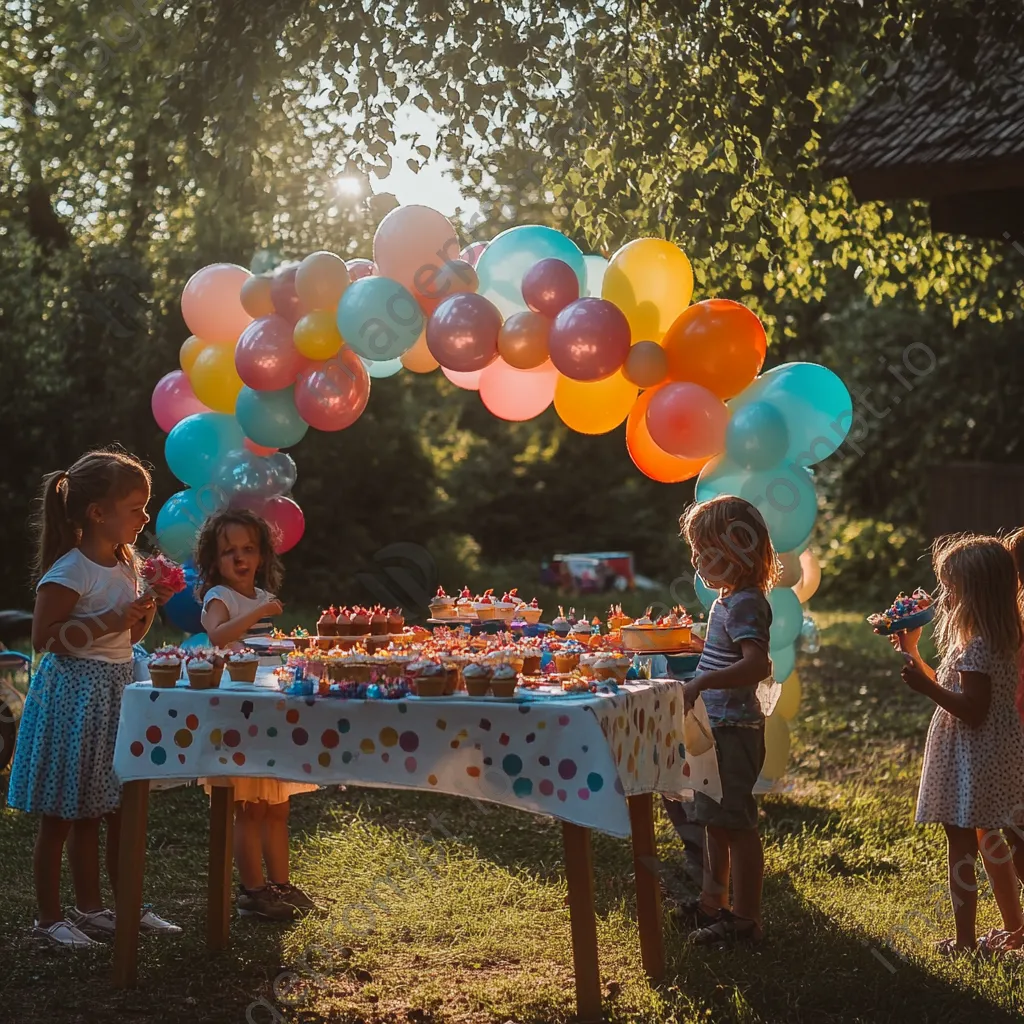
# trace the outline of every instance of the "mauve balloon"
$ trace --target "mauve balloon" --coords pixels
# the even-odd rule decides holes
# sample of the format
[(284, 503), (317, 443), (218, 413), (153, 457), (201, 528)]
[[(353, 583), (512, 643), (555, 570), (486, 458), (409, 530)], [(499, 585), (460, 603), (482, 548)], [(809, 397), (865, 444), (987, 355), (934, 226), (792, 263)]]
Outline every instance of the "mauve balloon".
[(293, 344), (293, 325), (281, 316), (276, 315), (257, 319), (244, 330), (235, 347), (235, 366), (244, 384), (255, 390), (280, 390), (291, 385), (306, 362)]
[(351, 280), (353, 281), (376, 274), (376, 267), (372, 260), (361, 258), (355, 258), (346, 261), (346, 266), (349, 272)]
[(474, 293), (456, 293), (443, 301), (432, 314), (427, 324), (426, 335), (428, 349), (442, 367), (461, 372), (470, 372), (483, 369), (498, 357), (498, 335), (502, 325), (502, 317), (495, 305), (481, 295)]
[(271, 280), (270, 296), (274, 306), (275, 312), (293, 325), (298, 322), (305, 311), (296, 291), (295, 281), (299, 265), (295, 265), (278, 269), (274, 274)]
[(554, 320), (549, 336), (550, 357), (556, 368), (568, 378), (583, 381), (595, 381), (607, 377), (622, 367), (629, 353), (631, 336), (628, 322), (617, 306), (606, 300), (590, 297), (584, 297), (566, 306)]
[(303, 419), (311, 426), (321, 431), (336, 431), (348, 427), (358, 419), (367, 405), (370, 389), (370, 377), (359, 356), (346, 345), (336, 357), (300, 374), (295, 389), (295, 405)]
[(523, 298), (530, 310), (554, 319), (568, 304), (580, 299), (580, 283), (574, 270), (563, 261), (556, 258), (546, 258), (537, 262), (525, 273), (522, 283)]

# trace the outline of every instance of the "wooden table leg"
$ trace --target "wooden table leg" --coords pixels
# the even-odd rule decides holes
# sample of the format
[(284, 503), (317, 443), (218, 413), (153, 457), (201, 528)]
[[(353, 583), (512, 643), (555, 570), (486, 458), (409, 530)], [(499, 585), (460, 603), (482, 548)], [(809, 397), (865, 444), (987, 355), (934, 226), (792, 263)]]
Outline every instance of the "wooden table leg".
[(601, 996), (594, 897), (594, 881), (589, 829), (563, 821), (563, 832), (576, 989), (577, 1017), (581, 1024), (601, 1021)]
[(115, 988), (133, 988), (137, 981), (138, 942), (142, 904), (142, 892), (145, 858), (149, 783), (148, 779), (125, 782), (122, 791), (118, 883), (115, 895), (116, 923), (113, 962), (113, 977)]
[(643, 966), (650, 981), (656, 984), (663, 979), (665, 972), (665, 952), (662, 925), (661, 893), (657, 867), (652, 793), (628, 797), (628, 803), (631, 825), (638, 921)]
[(232, 896), (232, 849), (234, 802), (234, 787), (217, 785), (211, 787), (210, 810), (210, 847), (209, 852), (207, 940), (209, 949), (224, 949), (228, 946)]

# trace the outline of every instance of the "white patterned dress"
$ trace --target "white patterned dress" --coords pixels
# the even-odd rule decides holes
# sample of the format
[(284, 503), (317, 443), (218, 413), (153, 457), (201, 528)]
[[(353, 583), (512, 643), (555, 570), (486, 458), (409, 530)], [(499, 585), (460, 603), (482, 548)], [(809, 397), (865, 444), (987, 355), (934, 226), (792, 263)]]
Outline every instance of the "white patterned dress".
[(935, 710), (928, 733), (916, 812), (917, 823), (940, 823), (966, 828), (996, 829), (1024, 820), (1024, 725), (1014, 703), (1018, 682), (1017, 659), (993, 654), (983, 638), (973, 638), (962, 651), (955, 651), (940, 664), (936, 677), (940, 687), (960, 693), (959, 671), (985, 673), (991, 678), (991, 704), (983, 723), (972, 727), (940, 707)]

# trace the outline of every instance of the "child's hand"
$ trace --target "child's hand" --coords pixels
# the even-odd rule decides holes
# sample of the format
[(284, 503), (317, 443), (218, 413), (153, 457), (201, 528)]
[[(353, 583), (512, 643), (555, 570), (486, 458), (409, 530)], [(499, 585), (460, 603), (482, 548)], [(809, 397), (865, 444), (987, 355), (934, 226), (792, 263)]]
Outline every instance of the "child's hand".
[(283, 604), (276, 598), (270, 598), (262, 607), (261, 612), (263, 616), (272, 618), (283, 614)]
[(150, 595), (144, 595), (127, 605), (120, 613), (122, 631), (130, 630), (135, 624), (143, 620), (154, 607), (154, 598)]
[(702, 692), (702, 687), (697, 679), (692, 679), (683, 684), (684, 717), (689, 712)]
[(915, 664), (908, 660), (901, 671), (901, 677), (908, 687), (917, 692), (922, 693), (926, 693), (932, 688), (933, 684), (932, 680)]
[(163, 606), (173, 596), (176, 591), (166, 584), (162, 584), (156, 583), (149, 586), (150, 595), (157, 606)]

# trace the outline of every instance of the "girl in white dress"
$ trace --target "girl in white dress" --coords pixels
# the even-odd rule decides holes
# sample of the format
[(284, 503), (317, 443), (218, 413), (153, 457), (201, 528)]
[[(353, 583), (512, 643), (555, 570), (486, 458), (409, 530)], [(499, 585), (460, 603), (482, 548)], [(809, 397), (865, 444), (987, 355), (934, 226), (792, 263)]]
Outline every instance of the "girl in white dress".
[(997, 538), (964, 535), (941, 539), (934, 549), (933, 566), (940, 585), (934, 635), (942, 659), (937, 674), (922, 660), (917, 647), (921, 629), (896, 634), (892, 641), (907, 657), (901, 676), (908, 686), (937, 703), (928, 733), (916, 813), (917, 823), (942, 823), (947, 837), (950, 892), (956, 929), (956, 937), (942, 940), (937, 949), (947, 955), (976, 949), (977, 896), (975, 865), (980, 846), (1007, 931), (1018, 931), (1023, 923), (1018, 886), (1009, 851), (999, 829), (1016, 828), (1024, 819), (1024, 726), (1014, 707), (1023, 630), (1017, 604), (1017, 575), (1012, 556)]
[[(198, 540), (195, 561), (200, 579), (203, 602), (202, 623), (212, 644), (219, 647), (241, 646), (245, 637), (267, 632), (272, 618), (284, 610), (272, 591), (279, 588), (283, 571), (272, 545), (269, 526), (262, 518), (247, 510), (229, 510), (214, 515), (205, 522)], [(282, 921), (316, 909), (309, 897), (289, 881), (289, 796), (318, 789), (316, 785), (287, 782), (269, 778), (233, 777), (235, 810), (234, 853), (241, 881), (236, 903), (240, 914)], [(207, 790), (219, 780), (204, 780)]]

